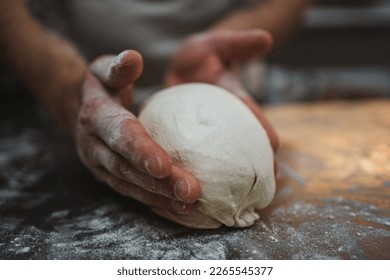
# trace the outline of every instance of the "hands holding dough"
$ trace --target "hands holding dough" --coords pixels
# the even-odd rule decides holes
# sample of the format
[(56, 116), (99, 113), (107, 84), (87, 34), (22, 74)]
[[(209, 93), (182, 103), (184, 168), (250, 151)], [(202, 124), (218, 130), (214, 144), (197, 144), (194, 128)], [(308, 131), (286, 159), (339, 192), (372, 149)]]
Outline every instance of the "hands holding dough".
[[(266, 52), (270, 44), (270, 38), (266, 33), (254, 30), (245, 32), (216, 31), (189, 38), (178, 52), (167, 76), (167, 86), (183, 84), (166, 90), (153, 96), (138, 119), (128, 109), (131, 103), (133, 84), (142, 71), (142, 57), (134, 51), (126, 51), (117, 56), (101, 56), (93, 62), (83, 88), (83, 96), (75, 133), (76, 143), (81, 159), (98, 179), (105, 182), (118, 192), (148, 205), (161, 215), (184, 225), (205, 228), (218, 227), (222, 224), (240, 227), (251, 225), (259, 217), (254, 210), (264, 207), (271, 201), (274, 190), (272, 147), (277, 150), (278, 138), (254, 100), (243, 91), (234, 66), (240, 61)], [(221, 88), (205, 84), (184, 84), (197, 81), (215, 84), (234, 92), (240, 99)], [(188, 50), (197, 50), (189, 56)]]
[(186, 226), (197, 228), (216, 228), (224, 224), (228, 226), (243, 227), (252, 225), (260, 216), (254, 210), (266, 207), (271, 201), (274, 195), (275, 187), (273, 152), (266, 132), (259, 121), (247, 106), (239, 99), (228, 91), (216, 86), (198, 83), (196, 84), (185, 84), (169, 88), (157, 93), (148, 100), (139, 117), (141, 123), (153, 140), (157, 142), (170, 156), (173, 163), (193, 174), (199, 181), (201, 192), (198, 208), (187, 215), (182, 215), (160, 208), (152, 208), (156, 213), (170, 220)]

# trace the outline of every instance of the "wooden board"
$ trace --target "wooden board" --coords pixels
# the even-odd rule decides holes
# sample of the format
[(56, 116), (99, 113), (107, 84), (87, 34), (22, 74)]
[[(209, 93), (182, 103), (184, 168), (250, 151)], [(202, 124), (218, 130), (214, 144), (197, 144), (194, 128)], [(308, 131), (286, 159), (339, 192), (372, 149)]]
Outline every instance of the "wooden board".
[[(286, 219), (295, 229), (308, 221), (314, 221), (312, 226), (302, 230), (320, 234), (318, 238), (331, 243), (338, 242), (340, 255), (349, 258), (354, 257), (344, 250), (352, 246), (360, 246), (371, 258), (390, 258), (390, 102), (386, 100), (366, 101), (327, 102), (310, 104), (300, 104), (280, 106), (266, 110), (266, 114), (276, 129), (281, 139), (281, 147), (277, 154), (277, 159), (279, 168), (276, 199), (266, 211), (269, 219), (276, 215), (278, 220)], [(351, 230), (348, 236), (336, 231), (340, 224), (347, 225), (341, 231)], [(372, 229), (377, 229), (376, 234), (364, 239), (360, 238)], [(333, 234), (341, 238), (335, 239), (325, 235)]]

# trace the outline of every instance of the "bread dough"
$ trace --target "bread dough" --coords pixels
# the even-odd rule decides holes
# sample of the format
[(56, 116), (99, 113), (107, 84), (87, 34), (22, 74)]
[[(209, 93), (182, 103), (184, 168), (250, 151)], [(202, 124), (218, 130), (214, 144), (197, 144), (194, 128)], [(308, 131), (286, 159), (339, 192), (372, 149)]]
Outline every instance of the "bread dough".
[(156, 213), (177, 223), (194, 228), (217, 228), (223, 225), (237, 227), (246, 227), (252, 225), (259, 217), (255, 210), (266, 207), (272, 200), (275, 190), (275, 183), (273, 165), (273, 152), (265, 130), (250, 110), (236, 96), (222, 88), (208, 84), (195, 83), (176, 86), (158, 92), (147, 101), (139, 117), (140, 121), (146, 129), (150, 136), (166, 150), (175, 164), (190, 172), (198, 179), (201, 189), (200, 208), (188, 215), (181, 215), (170, 212), (164, 209), (153, 209)]

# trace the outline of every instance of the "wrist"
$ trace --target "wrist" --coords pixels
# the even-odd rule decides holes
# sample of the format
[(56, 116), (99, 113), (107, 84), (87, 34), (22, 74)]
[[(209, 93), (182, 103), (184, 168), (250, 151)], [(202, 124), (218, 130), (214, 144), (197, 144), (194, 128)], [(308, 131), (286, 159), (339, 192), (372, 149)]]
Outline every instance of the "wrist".
[(6, 17), (0, 19), (0, 52), (5, 62), (11, 70), (42, 103), (54, 120), (69, 132), (73, 132), (80, 103), (80, 97), (86, 70), (86, 63), (76, 49), (57, 34), (47, 30), (32, 18), (28, 13), (23, 4), (24, 1), (16, 0), (15, 2), (11, 1), (6, 2), (10, 5), (0, 4), (0, 7), (7, 8)]

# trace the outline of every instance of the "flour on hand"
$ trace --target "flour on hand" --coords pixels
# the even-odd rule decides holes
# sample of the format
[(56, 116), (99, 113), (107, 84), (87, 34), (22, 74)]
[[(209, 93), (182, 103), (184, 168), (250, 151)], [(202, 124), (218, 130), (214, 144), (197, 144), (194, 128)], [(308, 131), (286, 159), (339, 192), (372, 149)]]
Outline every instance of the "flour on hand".
[(190, 172), (198, 179), (201, 189), (200, 208), (188, 215), (181, 215), (170, 212), (164, 209), (152, 209), (158, 214), (174, 222), (193, 228), (219, 228), (222, 224), (233, 227), (246, 227), (251, 225), (260, 217), (255, 210), (266, 207), (273, 198), (275, 190), (275, 183), (273, 165), (273, 152), (266, 132), (260, 123), (248, 108), (236, 96), (222, 88), (208, 84), (195, 83), (180, 85), (163, 90), (155, 94), (148, 100), (139, 117), (141, 122), (151, 137), (168, 152), (174, 164)]

